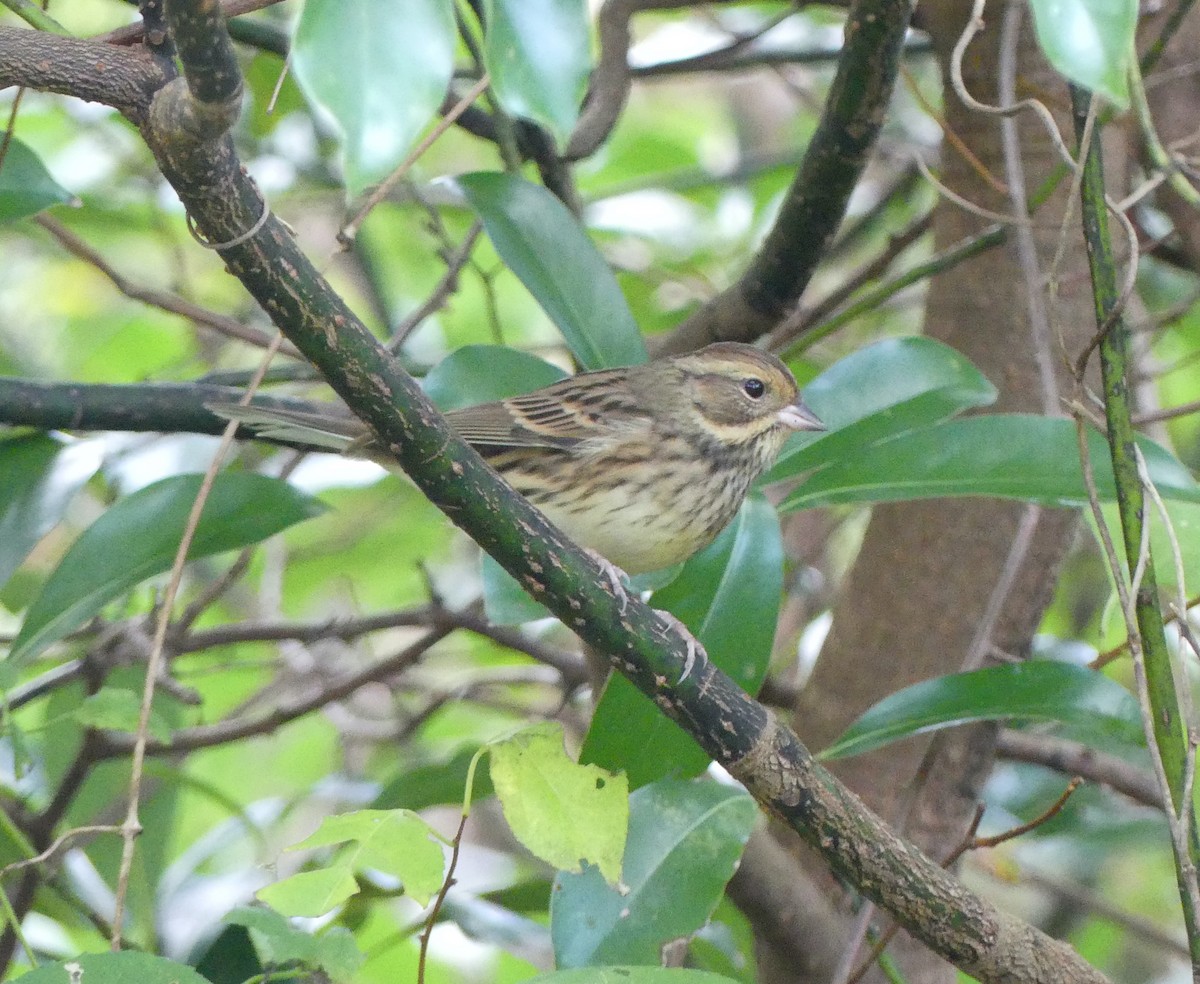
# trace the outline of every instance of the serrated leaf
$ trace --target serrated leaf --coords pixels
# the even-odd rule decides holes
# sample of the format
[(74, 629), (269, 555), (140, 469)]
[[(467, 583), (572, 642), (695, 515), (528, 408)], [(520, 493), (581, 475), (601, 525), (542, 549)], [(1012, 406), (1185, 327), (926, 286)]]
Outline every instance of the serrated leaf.
[[(758, 494), (749, 497), (733, 522), (713, 544), (686, 562), (681, 573), (651, 599), (654, 606), (671, 612), (688, 626), (705, 647), (711, 661), (753, 694), (761, 684), (769, 664), (782, 589), (783, 555), (778, 516), (765, 498)], [(579, 757), (583, 761), (626, 772), (632, 789), (667, 776), (688, 777), (706, 769), (710, 757), (676, 723), (664, 716), (654, 703), (623, 676), (612, 675), (598, 703)]]
[[(169, 570), (202, 479), (199, 475), (174, 476), (146, 487), (118, 501), (78, 538), (52, 573), (27, 613), (7, 661), (9, 671), (18, 668), (48, 646), (82, 625), (108, 603), (146, 579)], [(222, 473), (214, 483), (196, 531), (188, 557), (194, 559), (254, 544), (322, 511), (322, 504), (282, 481), (249, 473)]]
[(8, 142), (6, 154), (0, 165), (0, 223), (9, 222), (35, 214), (52, 205), (77, 202), (76, 197), (56, 183), (37, 155), (25, 144), (14, 137)]
[(565, 144), (576, 122), (591, 68), (589, 28), (586, 4), (581, 0), (488, 0), (484, 59), (492, 80), (492, 88), (501, 103), (510, 113), (542, 123), (556, 137), (560, 147)]
[(840, 758), (869, 751), (903, 738), (955, 725), (990, 720), (1061, 723), (1102, 742), (1115, 740), (1129, 746), (1140, 746), (1144, 738), (1136, 702), (1129, 692), (1099, 672), (1070, 664), (1033, 660), (940, 677), (916, 684), (891, 695), (870, 708), (819, 756), (824, 759)]
[(450, 82), (457, 39), (452, 0), (407, 0), (402, 4), (383, 4), (370, 0), (307, 0), (298, 19), (291, 58), (294, 75), (307, 98), (330, 114), (342, 132), (347, 187), (353, 196), (395, 168), (440, 107)]
[(607, 885), (591, 867), (580, 874), (560, 873), (551, 896), (551, 930), (557, 965), (562, 968), (609, 964), (619, 960), (624, 963), (659, 964), (663, 943), (689, 935), (704, 925), (720, 900), (758, 817), (758, 810), (752, 798), (742, 790), (705, 782), (661, 781), (637, 790), (630, 798), (630, 828), (619, 890)]
[(431, 828), (410, 809), (391, 810), (363, 810), (327, 817), (313, 834), (288, 850), (304, 850), (350, 842), (354, 845), (339, 856), (339, 865), (356, 869), (373, 868), (400, 879), (407, 894), (423, 907), (443, 883), (444, 859), (440, 844), (431, 839)]
[(574, 216), (549, 191), (513, 175), (495, 172), (478, 172), (457, 177), (454, 182), (481, 219), (498, 253), (556, 324), (579, 363), (587, 370), (641, 363), (648, 359), (643, 339), (611, 271)]
[(323, 915), (357, 893), (359, 888), (349, 866), (339, 865), (312, 871), (301, 872), (265, 887), (256, 892), (256, 897), (286, 916), (317, 917)]
[(1129, 72), (1135, 56), (1134, 40), (1138, 11), (1136, 0), (1032, 0), (1031, 4), (1038, 41), (1047, 59), (1055, 69), (1070, 81), (1105, 96), (1119, 108), (1127, 108), (1129, 104)]
[(21, 436), (0, 441), (0, 585), (5, 583), (33, 548), (61, 519), (71, 499), (99, 468), (101, 459), (98, 444), (90, 442), (63, 443), (43, 434)]
[(277, 911), (261, 907), (242, 906), (231, 911), (225, 918), (225, 922), (246, 927), (249, 931), (260, 961), (267, 966), (277, 966), (295, 962), (324, 969), (336, 980), (346, 979), (355, 973), (365, 959), (364, 955), (359, 951), (349, 930), (339, 926), (330, 927), (319, 936), (315, 936), (294, 925), (291, 921)]
[(594, 863), (603, 877), (615, 882), (620, 876), (628, 816), (628, 788), (625, 778), (594, 766), (576, 764), (564, 753), (562, 727), (554, 722), (530, 727), (490, 747), (492, 781), (507, 821), (515, 836), (536, 856), (560, 869), (579, 871), (583, 862)]

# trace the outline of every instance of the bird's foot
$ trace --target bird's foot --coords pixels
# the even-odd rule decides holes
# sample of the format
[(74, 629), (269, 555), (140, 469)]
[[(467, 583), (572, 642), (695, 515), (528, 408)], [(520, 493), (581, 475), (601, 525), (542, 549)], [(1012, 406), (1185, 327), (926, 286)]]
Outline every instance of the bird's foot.
[(627, 575), (621, 568), (609, 561), (596, 551), (590, 548), (585, 548), (585, 552), (600, 566), (604, 573), (614, 598), (618, 600), (620, 614), (624, 615), (628, 604)]
[(683, 671), (676, 685), (681, 684), (689, 677), (699, 657), (707, 662), (708, 657), (705, 648), (693, 634), (684, 622), (668, 611), (660, 609), (653, 610), (684, 638), (687, 648)]

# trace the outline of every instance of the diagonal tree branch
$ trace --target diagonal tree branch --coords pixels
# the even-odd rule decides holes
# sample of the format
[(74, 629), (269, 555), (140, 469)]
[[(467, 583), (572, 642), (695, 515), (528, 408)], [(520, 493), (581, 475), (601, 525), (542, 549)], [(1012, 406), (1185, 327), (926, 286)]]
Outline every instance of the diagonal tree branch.
[(855, 0), (848, 15), (844, 48), (822, 117), (766, 240), (740, 279), (675, 328), (659, 351), (674, 352), (686, 351), (717, 340), (753, 341), (770, 331), (799, 299), (842, 221), (849, 198), (864, 169), (886, 115), (914, 5), (910, 0)]
[[(288, 229), (274, 217), (242, 168), (228, 135), (212, 135), (227, 113), (237, 83), (227, 78), (205, 82), (198, 100), (181, 79), (165, 85), (140, 123), (143, 136), (201, 234), (216, 247), (229, 268), (287, 337), (317, 366), (336, 392), (373, 427), (420, 489), (539, 599), (590, 644), (611, 655), (613, 664), (753, 792), (760, 803), (796, 829), (838, 873), (895, 915), (910, 932), (981, 981), (1101, 982), (1106, 979), (1070, 949), (973, 894), (912, 846), (903, 841), (817, 763), (793, 733), (706, 661), (681, 681), (688, 645), (677, 629), (638, 600), (615, 591), (598, 565), (501, 481), (449, 428), (414, 382), (361, 323), (297, 247)], [(169, 0), (166, 11), (189, 79), (213, 64), (222, 72), (228, 64), (220, 54), (225, 27), (210, 3)]]

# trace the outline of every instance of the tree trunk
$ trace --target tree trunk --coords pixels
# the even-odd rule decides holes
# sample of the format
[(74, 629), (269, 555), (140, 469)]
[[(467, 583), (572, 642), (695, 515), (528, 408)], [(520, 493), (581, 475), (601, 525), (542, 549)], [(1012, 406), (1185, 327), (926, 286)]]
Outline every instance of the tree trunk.
[[(1024, 656), (1050, 598), (1057, 570), (1076, 529), (1077, 513), (993, 500), (942, 500), (876, 507), (862, 547), (836, 605), (831, 631), (818, 663), (795, 708), (793, 724), (811, 748), (823, 748), (868, 707), (894, 691), (921, 680), (963, 669), (970, 655), (987, 663), (996, 651)], [(934, 278), (928, 295), (925, 332), (964, 353), (1001, 391), (993, 411), (1060, 412), (1059, 396), (1071, 393), (1061, 348), (1076, 355), (1095, 330), (1084, 249), (1076, 223), (1068, 225), (1069, 243), (1057, 272), (1057, 301), (1050, 313), (1051, 331), (1036, 341), (1018, 248), (1018, 230), (1010, 225), (1006, 244)], [(964, 836), (991, 763), (992, 728), (955, 729), (940, 738), (910, 740), (877, 752), (834, 764), (834, 771), (874, 809), (935, 857), (945, 856)], [(931, 35), (945, 84), (946, 123), (997, 182), (1006, 182), (1000, 119), (966, 106), (951, 90), (949, 64), (969, 10), (960, 0), (933, 0), (920, 8), (921, 26)], [(1029, 22), (1019, 30), (1017, 95), (1050, 98), (1068, 146), (1073, 146), (1065, 83), (1040, 58)], [(967, 91), (980, 101), (997, 105), (1002, 8), (989, 9), (987, 26), (968, 48), (962, 69)], [(940, 179), (957, 194), (995, 213), (1014, 214), (1014, 203), (946, 140)], [(1040, 120), (1028, 111), (1014, 117), (1027, 188), (1036, 189), (1061, 162)], [(909, 984), (955, 981), (954, 969), (902, 933), (887, 950)], [(1071, 182), (1064, 180), (1050, 200), (1038, 210), (1031, 236), (1039, 273), (1050, 270)], [(992, 222), (942, 198), (935, 212), (936, 249), (941, 250), (983, 229)], [(797, 844), (794, 851), (852, 923), (854, 903)], [(788, 965), (767, 947), (762, 957), (767, 981), (812, 980)], [(882, 930), (887, 921), (877, 915), (872, 924)], [(1003, 574), (1015, 563), (1015, 576)]]

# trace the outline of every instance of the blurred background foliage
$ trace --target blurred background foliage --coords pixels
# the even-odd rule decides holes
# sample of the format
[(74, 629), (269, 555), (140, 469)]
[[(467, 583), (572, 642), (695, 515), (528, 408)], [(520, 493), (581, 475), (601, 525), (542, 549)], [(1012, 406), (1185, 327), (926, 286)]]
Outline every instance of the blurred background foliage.
[[(138, 946), (194, 965), (213, 982), (246, 980), (274, 957), (320, 967), (336, 980), (415, 980), (421, 910), (386, 871), (358, 871), (359, 892), (324, 919), (301, 924), (329, 948), (301, 955), (285, 924), (244, 929), (256, 889), (329, 860), (329, 851), (285, 853), (329, 815), (368, 807), (417, 809), (446, 838), (453, 834), (470, 751), (531, 721), (561, 720), (572, 751), (582, 745), (596, 695), (572, 635), (550, 619), (498, 631), (483, 624), (478, 550), (407, 483), (372, 465), (249, 445), (231, 467), (281, 476), (325, 507), (252, 549), (194, 560), (186, 573), (167, 686), (155, 699), (164, 730), (263, 719), (245, 738), (153, 757), (147, 766), (126, 936)], [(769, 227), (819, 117), (841, 43), (843, 14), (826, 9), (746, 2), (639, 14), (629, 55), (636, 83), (609, 141), (572, 169), (583, 221), (650, 344), (738, 277)], [(260, 351), (222, 332), (229, 320), (269, 337), (274, 329), (212, 252), (195, 248), (180, 207), (129, 123), (104, 108), (26, 91), (13, 130), (76, 201), (0, 227), (0, 373), (29, 380), (117, 383), (235, 379), (257, 366)], [(287, 0), (240, 19), (239, 49), (247, 90), (236, 142), (255, 181), (331, 281), (379, 337), (398, 341), (404, 361), (419, 376), (465, 345), (505, 345), (574, 369), (556, 326), (500, 257), (450, 178), (506, 166), (496, 144), (453, 126), (429, 147), (345, 249), (336, 238), (347, 216), (346, 165), (332, 120), (311, 108), (278, 53), (290, 40), (300, 5)], [(1114, 981), (1163, 981), (1187, 978), (1169, 846), (1156, 810), (1092, 783), (1051, 819), (1020, 839), (965, 857), (967, 883), (1075, 945)], [(53, 818), (43, 837), (121, 818), (129, 773), (126, 760), (91, 761), (92, 724), (128, 735), (129, 710), (82, 711), (95, 690), (141, 692), (139, 667), (106, 665), (103, 654), (142, 636), (165, 579), (158, 575), (105, 604), (98, 616), (5, 679), (15, 698), (5, 716), (2, 863), (28, 856), (31, 819)], [(877, 150), (800, 309), (831, 316), (822, 301), (877, 263), (858, 293), (936, 255), (921, 222), (937, 198), (912, 161), (936, 163), (941, 140), (939, 71), (922, 36), (914, 33)], [(514, 842), (482, 776), (452, 893), (432, 934), (427, 981), (525, 981), (568, 951), (548, 936), (552, 870)], [(197, 434), (77, 434), (82, 487), (0, 591), (0, 635), (15, 641), (23, 615), (75, 539), (115, 502), (164, 479), (206, 467), (217, 441)], [(767, 699), (789, 707), (811, 668), (867, 523), (862, 499), (784, 517), (782, 583), (763, 603), (786, 614), (764, 646)], [(27, 910), (22, 938), (52, 960), (105, 949), (121, 841), (111, 835), (82, 836), (48, 868), (7, 872), (3, 888)], [(1194, 267), (1170, 251), (1141, 258), (1134, 315), (1145, 409), (1197, 402), (1200, 311)], [(1125, 638), (1100, 552), (1087, 530), (1077, 535), (1032, 648), (1035, 656), (1081, 666)], [(919, 333), (927, 281), (920, 279), (788, 359), (803, 384), (875, 342)], [(996, 832), (1041, 815), (1063, 789), (1064, 777), (1042, 766), (1003, 760), (986, 782), (984, 832)], [(706, 890), (716, 913), (690, 945), (689, 965), (756, 981), (752, 922), (717, 889)], [(269, 713), (405, 651), (439, 624), (461, 627), (343, 696), (276, 723)], [(77, 0), (50, 9), (74, 35), (92, 36), (130, 23), (133, 9), (115, 0)], [(1189, 467), (1200, 462), (1195, 416), (1150, 422), (1149, 433)], [(1170, 504), (1187, 571), (1196, 563), (1194, 489)], [(1090, 733), (1090, 743), (1148, 775), (1146, 750)], [(733, 55), (709, 71), (686, 71), (670, 63), (734, 44)], [(274, 371), (301, 378), (288, 392), (321, 396), (322, 388), (281, 355)], [(1172, 219), (1151, 205), (1139, 216), (1144, 228), (1165, 239)], [(690, 894), (687, 881), (660, 888), (666, 908)], [(270, 625), (304, 623), (290, 638), (270, 638)], [(1107, 676), (1128, 687), (1128, 662), (1114, 661)], [(927, 421), (897, 411), (896, 434)], [(9, 945), (9, 976), (29, 966)], [(444, 278), (466, 244), (468, 250), (449, 289)], [(404, 99), (379, 78), (373, 97)], [(843, 408), (872, 394), (841, 390)], [(377, 615), (390, 624), (343, 627)], [(619, 739), (624, 711), (605, 725)], [(460, 41), (456, 66), (472, 64)], [(790, 485), (767, 490), (776, 503)], [(654, 765), (647, 780), (675, 769)]]

